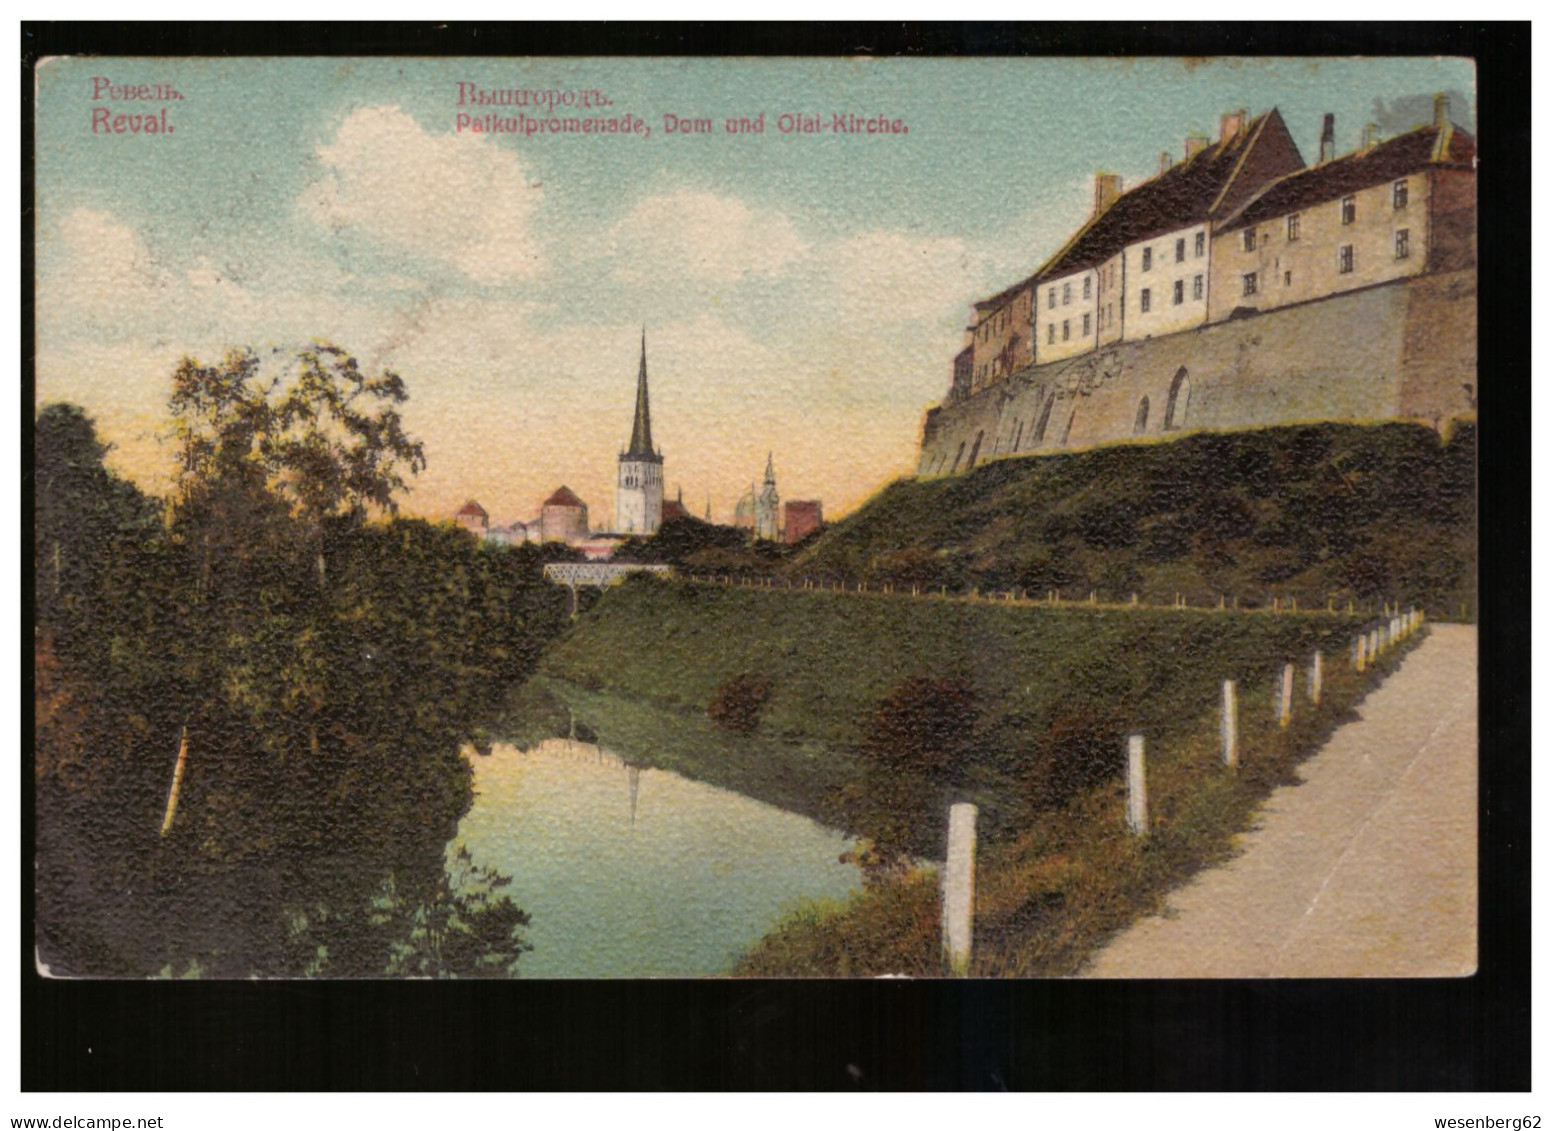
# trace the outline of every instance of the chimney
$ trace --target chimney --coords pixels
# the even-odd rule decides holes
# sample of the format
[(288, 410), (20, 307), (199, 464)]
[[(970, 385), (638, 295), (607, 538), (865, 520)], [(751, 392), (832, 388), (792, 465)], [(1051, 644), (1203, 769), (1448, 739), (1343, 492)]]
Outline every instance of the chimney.
[(1109, 208), (1118, 198), (1121, 192), (1121, 178), (1117, 173), (1097, 172), (1095, 176), (1094, 189), (1094, 215), (1098, 216)]
[(1220, 116), (1220, 144), (1226, 144), (1235, 138), (1244, 128), (1246, 119), (1246, 110), (1242, 108), (1232, 113)]
[(1170, 153), (1166, 150), (1161, 152), (1159, 163), (1159, 174), (1162, 175), (1168, 172), (1173, 165)]
[(1449, 158), (1453, 135), (1453, 124), (1450, 118), (1450, 102), (1448, 94), (1440, 92), (1434, 96), (1434, 125), (1437, 131), (1432, 159), (1436, 161), (1443, 161)]
[(1319, 164), (1326, 164), (1335, 157), (1335, 132), (1334, 127), (1335, 117), (1334, 113), (1325, 113), (1323, 120), (1323, 125), (1319, 150)]
[(1361, 148), (1365, 153), (1375, 147), (1379, 140), (1379, 127), (1377, 123), (1369, 122), (1364, 126), (1363, 138)]
[(1185, 138), (1184, 159), (1188, 161), (1207, 147), (1208, 141), (1205, 136), (1194, 133)]

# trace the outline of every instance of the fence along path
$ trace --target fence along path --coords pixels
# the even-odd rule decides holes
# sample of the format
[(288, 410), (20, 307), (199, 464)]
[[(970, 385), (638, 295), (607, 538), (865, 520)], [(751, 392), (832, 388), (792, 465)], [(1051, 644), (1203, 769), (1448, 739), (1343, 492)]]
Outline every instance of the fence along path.
[(1104, 978), (1237, 977), (1423, 977), (1468, 975), (1476, 967), (1476, 628), (1435, 623), (1419, 648), (1358, 706), (1359, 719), (1341, 726), (1316, 755), (1301, 767), (1302, 785), (1277, 789), (1262, 807), (1260, 825), (1243, 839), (1241, 856), (1201, 875), (1168, 897), (1166, 913), (1142, 921), (1120, 934), (1091, 960), (1084, 976)]

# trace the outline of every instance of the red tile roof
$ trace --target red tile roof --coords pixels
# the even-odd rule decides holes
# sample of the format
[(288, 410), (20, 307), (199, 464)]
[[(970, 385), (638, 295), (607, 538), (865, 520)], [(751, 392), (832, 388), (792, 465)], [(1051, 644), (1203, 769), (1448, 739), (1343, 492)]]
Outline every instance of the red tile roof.
[(478, 517), (482, 519), (488, 518), (488, 514), (483, 507), (472, 499), (468, 501), (456, 512), (455, 517)]
[(544, 502), (543, 507), (572, 507), (579, 508), (586, 506), (567, 486), (563, 486), (558, 489)]
[(1390, 182), (1432, 165), (1474, 168), (1475, 140), (1468, 132), (1452, 127), (1444, 153), (1436, 154), (1439, 131), (1435, 125), (1424, 126), (1380, 143), (1366, 151), (1358, 151), (1273, 181), (1218, 230), (1232, 231), (1349, 195), (1359, 190)]

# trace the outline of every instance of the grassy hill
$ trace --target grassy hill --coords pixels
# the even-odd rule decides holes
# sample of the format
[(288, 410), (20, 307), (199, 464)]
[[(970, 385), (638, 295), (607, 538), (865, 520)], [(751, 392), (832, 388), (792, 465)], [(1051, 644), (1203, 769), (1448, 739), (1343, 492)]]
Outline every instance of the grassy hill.
[(786, 567), (791, 575), (957, 590), (1023, 588), (1040, 595), (1053, 588), (1074, 599), (1096, 589), (1102, 599), (1170, 602), (1178, 592), (1194, 603), (1210, 603), (1227, 593), (1247, 608), (1294, 596), (1304, 608), (1388, 600), (1424, 604), (1435, 617), (1472, 615), (1475, 584), (1475, 425), (1462, 421), (1445, 440), (1427, 427), (1400, 423), (1369, 425), (1326, 424), (1192, 435), (1168, 442), (1115, 445), (1082, 452), (993, 461), (964, 476), (894, 482), (856, 513), (829, 528)]
[[(980, 802), (993, 827), (1017, 828), (1090, 775), (1112, 772), (1126, 732), (1139, 730), (1160, 741), (1216, 703), (1222, 678), (1244, 680), (1247, 712), (1253, 699), (1268, 703), (1274, 670), (1323, 648), (1335, 664), (1361, 618), (1321, 612), (1292, 615), (1139, 608), (1060, 607), (950, 598), (728, 587), (640, 578), (605, 592), (597, 605), (545, 653), (540, 672), (550, 679), (701, 721), (731, 689), (758, 682), (758, 701), (745, 721), (748, 737), (822, 749), (845, 770), (804, 776), (814, 796), (797, 805), (791, 795), (764, 798), (913, 851), (933, 851), (940, 828), (934, 816), (928, 841), (918, 835), (916, 815), (936, 812), (949, 792)], [(633, 734), (631, 757), (655, 765), (654, 747), (693, 749), (665, 729), (659, 740)], [(725, 768), (677, 763), (675, 769), (716, 782)], [(1093, 749), (1097, 764), (1069, 773), (1068, 761)]]

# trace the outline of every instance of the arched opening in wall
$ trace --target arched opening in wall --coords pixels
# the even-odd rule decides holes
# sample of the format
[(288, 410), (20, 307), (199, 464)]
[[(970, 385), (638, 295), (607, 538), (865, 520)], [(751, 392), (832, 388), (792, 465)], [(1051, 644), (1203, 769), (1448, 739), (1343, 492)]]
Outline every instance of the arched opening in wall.
[(1053, 392), (1047, 399), (1038, 422), (1034, 437), (1034, 443), (1038, 445), (1044, 442), (1050, 416), (1054, 406), (1055, 396)]
[(950, 474), (956, 473), (964, 454), (965, 444), (962, 440), (959, 446), (952, 468), (950, 470)]
[(1011, 451), (1017, 452), (1022, 438), (1023, 422), (1019, 420), (1017, 427), (1015, 438)]
[(1059, 442), (1060, 446), (1066, 447), (1076, 414), (1076, 405), (1072, 411), (1063, 429)]
[(1171, 384), (1163, 427), (1165, 431), (1181, 429), (1186, 423), (1191, 390), (1188, 371), (1183, 367), (1178, 370)]
[(967, 472), (973, 469), (976, 463), (984, 436), (984, 431), (980, 431), (977, 435), (971, 450), (968, 462), (966, 466)]
[(1139, 401), (1134, 424), (1134, 435), (1142, 435), (1146, 430), (1150, 405), (1149, 398), (1145, 395)]

